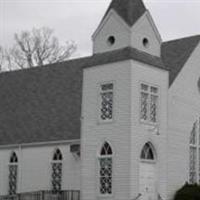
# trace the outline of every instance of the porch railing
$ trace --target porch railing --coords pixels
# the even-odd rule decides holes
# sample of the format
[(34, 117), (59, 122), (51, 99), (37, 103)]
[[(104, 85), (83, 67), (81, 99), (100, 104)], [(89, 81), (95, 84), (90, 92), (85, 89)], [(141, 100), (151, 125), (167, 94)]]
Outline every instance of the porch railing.
[(40, 191), (32, 192), (22, 193), (14, 195), (10, 195), (0, 196), (0, 200), (80, 200), (80, 191), (76, 190), (68, 190), (66, 191), (62, 191), (58, 193), (52, 193), (52, 191)]

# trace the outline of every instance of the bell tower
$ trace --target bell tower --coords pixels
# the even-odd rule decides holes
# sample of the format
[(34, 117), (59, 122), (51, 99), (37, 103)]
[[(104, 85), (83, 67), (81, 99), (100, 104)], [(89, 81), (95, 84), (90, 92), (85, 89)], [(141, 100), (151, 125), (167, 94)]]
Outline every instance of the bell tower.
[(145, 52), (156, 56), (160, 56), (160, 48), (162, 40), (158, 31), (149, 12), (141, 0), (113, 0), (110, 5), (99, 25), (92, 37), (93, 43), (93, 54), (110, 51), (127, 47), (131, 47)]
[[(160, 56), (161, 38), (151, 17), (142, 0), (112, 0), (110, 5), (99, 25), (92, 37), (93, 41), (93, 47), (92, 66), (85, 66), (83, 73), (82, 112), (81, 151), (81, 200), (97, 200), (101, 199), (114, 200), (128, 200), (138, 198), (145, 200), (145, 195), (152, 199), (156, 199), (158, 191), (165, 191), (165, 186), (158, 188), (156, 184), (159, 166), (157, 161), (157, 144), (162, 146), (161, 150), (165, 145), (157, 135), (150, 131), (149, 121), (142, 122), (143, 109), (145, 113), (145, 119), (150, 119), (150, 97), (154, 96), (154, 111), (156, 118), (152, 119), (154, 123), (158, 122), (157, 117), (164, 113), (162, 109), (162, 113), (158, 115), (157, 108), (159, 104), (159, 94), (166, 95), (163, 91), (168, 87), (168, 75), (166, 71), (161, 69), (158, 70), (157, 64), (163, 65)], [(162, 107), (167, 103), (162, 99)], [(160, 179), (162, 183), (165, 182), (165, 177)], [(147, 177), (151, 176), (152, 184)], [(145, 173), (150, 170), (151, 174)], [(160, 130), (164, 129), (162, 124)], [(141, 193), (143, 197), (137, 196)], [(143, 165), (143, 161), (148, 162)]]

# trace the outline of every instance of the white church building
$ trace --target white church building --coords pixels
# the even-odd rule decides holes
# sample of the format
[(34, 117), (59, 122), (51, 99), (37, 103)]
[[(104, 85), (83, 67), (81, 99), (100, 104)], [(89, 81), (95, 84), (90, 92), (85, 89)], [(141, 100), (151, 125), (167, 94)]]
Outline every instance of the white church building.
[(103, 18), (92, 37), (93, 45), (93, 56), (81, 58), (36, 68), (0, 73), (0, 195), (0, 199), (8, 195), (12, 195), (42, 191), (51, 191), (56, 194), (62, 191), (79, 191), (77, 199), (88, 200), (173, 200), (175, 192), (187, 182), (192, 183), (200, 183), (200, 40), (200, 35), (163, 42), (150, 14), (141, 0), (113, 0)]

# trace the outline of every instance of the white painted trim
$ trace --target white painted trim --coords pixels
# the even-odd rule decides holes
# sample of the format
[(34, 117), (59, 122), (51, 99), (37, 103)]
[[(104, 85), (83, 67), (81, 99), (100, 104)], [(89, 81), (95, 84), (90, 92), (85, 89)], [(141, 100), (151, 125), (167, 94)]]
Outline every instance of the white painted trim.
[[(85, 108), (85, 74), (87, 69), (84, 68), (82, 74), (83, 72), (82, 84), (81, 89), (82, 89), (81, 106), (81, 115), (80, 120), (81, 118), (80, 136), (80, 143), (83, 144), (84, 144), (84, 138), (83, 140), (84, 136), (83, 134), (84, 132), (84, 122), (85, 118), (84, 114)], [(81, 159), (80, 166), (80, 199), (83, 199), (82, 196), (83, 180), (82, 175), (83, 177), (83, 162)], [(82, 154), (83, 156), (84, 148), (82, 144), (80, 147), (80, 158), (81, 156)]]
[(149, 10), (146, 10), (144, 14), (135, 22), (131, 28), (132, 34), (135, 32), (135, 25), (137, 28), (138, 24), (139, 24), (146, 19), (147, 19), (152, 28), (155, 35), (157, 39), (159, 44), (161, 45), (162, 43), (162, 39), (160, 34), (154, 22), (153, 18), (152, 18), (150, 13)]
[(129, 32), (131, 32), (130, 28), (122, 18), (118, 15), (114, 9), (111, 9), (105, 17), (100, 23), (96, 30), (93, 34), (92, 37), (92, 41), (94, 41), (99, 32), (100, 32), (111, 16), (112, 16), (123, 26), (124, 26), (125, 29)]
[(137, 64), (141, 64), (142, 63), (145, 67), (149, 67), (158, 71), (163, 71), (168, 72), (169, 75), (169, 70), (164, 68), (161, 68), (152, 64), (149, 64), (145, 62), (136, 60), (132, 58), (131, 58), (124, 61), (130, 60), (136, 63)]
[(80, 144), (80, 139), (75, 139), (73, 140), (68, 140), (52, 141), (42, 142), (28, 143), (16, 144), (0, 145), (0, 149), (18, 148), (20, 147), (23, 148), (28, 147), (41, 146), (54, 145), (69, 144)]
[[(105, 138), (103, 138), (98, 142), (96, 151), (95, 166), (95, 173), (96, 171), (95, 180), (95, 186), (96, 194), (97, 198), (111, 198), (115, 196), (115, 166), (114, 168), (115, 164), (115, 148), (116, 150), (114, 143), (115, 142), (110, 140), (110, 139), (103, 137)], [(112, 194), (108, 195), (101, 195), (99, 191), (99, 159), (101, 156), (100, 157), (100, 152), (102, 147), (105, 142), (108, 142), (112, 149), (112, 157), (111, 155), (112, 159)]]
[(160, 44), (162, 44), (162, 39), (160, 34), (158, 30), (156, 25), (155, 24), (153, 19), (148, 9), (145, 13), (149, 22), (150, 23), (157, 38)]
[[(139, 156), (140, 162), (153, 163), (157, 163), (158, 161), (158, 156), (156, 148), (152, 141), (153, 140), (150, 140), (146, 141), (143, 145), (141, 150), (140, 148), (140, 155)], [(152, 160), (141, 159), (141, 154), (143, 150), (143, 149), (146, 144), (149, 144), (150, 145), (154, 155), (154, 159)]]
[[(114, 171), (115, 172), (114, 168), (115, 164), (115, 158), (114, 160), (115, 154), (115, 147), (113, 147), (112, 141), (111, 143), (109, 139), (105, 139), (105, 137), (102, 141), (101, 139), (101, 143), (99, 143), (97, 147), (96, 160), (96, 169), (95, 169), (97, 173), (96, 174), (95, 178), (97, 179), (95, 180), (96, 186), (96, 194), (97, 198), (113, 198), (114, 196), (115, 191), (115, 187), (114, 182), (115, 184), (114, 177), (115, 179), (115, 175)], [(100, 178), (99, 173), (100, 169), (99, 160), (102, 158), (112, 158), (112, 193), (110, 194), (100, 194), (100, 190), (99, 192), (100, 186), (99, 180)], [(106, 141), (110, 146), (112, 150), (112, 155), (102, 156), (100, 154), (101, 149), (103, 146)]]
[[(160, 86), (151, 82), (152, 83), (142, 80), (140, 80), (139, 83), (138, 89), (139, 91), (139, 95), (138, 93), (139, 99), (139, 124), (142, 124), (147, 125), (151, 127), (155, 127), (159, 128), (161, 114), (160, 113), (160, 109), (161, 105), (160, 100), (161, 102), (161, 97)], [(149, 88), (154, 87), (158, 88), (158, 94), (157, 92), (158, 99), (158, 103), (157, 107), (158, 105), (157, 112), (157, 121), (155, 123), (150, 121), (149, 120), (149, 115), (150, 113), (148, 112), (147, 115), (148, 119), (146, 121), (141, 119), (140, 116), (141, 112), (140, 107), (141, 109), (141, 84), (149, 85), (148, 86)], [(150, 110), (150, 106), (149, 97), (148, 99), (148, 111), (151, 111)], [(148, 89), (148, 97), (152, 96), (151, 95), (151, 91), (150, 93)]]
[(100, 156), (100, 152), (102, 147), (105, 142), (109, 143), (110, 147), (111, 145), (112, 151), (112, 156), (115, 156), (115, 150), (116, 148), (114, 144), (114, 141), (111, 140), (105, 137), (103, 138), (98, 142), (97, 147), (96, 153), (96, 157), (99, 157)]
[[(115, 121), (115, 112), (116, 106), (115, 108), (116, 96), (115, 94), (116, 90), (116, 82), (117, 81), (113, 80), (108, 81), (110, 80), (106, 81), (105, 81), (97, 83), (97, 102), (96, 111), (97, 121), (97, 125), (110, 124), (114, 123)], [(100, 95), (102, 91), (101, 90), (101, 85), (108, 84), (110, 84), (108, 83), (113, 84), (113, 89), (109, 91), (112, 91), (113, 93), (113, 100), (112, 115), (112, 119), (110, 120), (105, 120), (105, 121), (100, 119), (100, 115), (101, 115), (100, 111), (101, 99), (101, 95)]]
[[(115, 146), (112, 144), (114, 143), (109, 140), (110, 139), (103, 138), (98, 144), (97, 149), (97, 153), (96, 154), (97, 158), (100, 157), (104, 157), (100, 155), (101, 150), (105, 142), (107, 142), (110, 146), (112, 150), (112, 158), (114, 154), (115, 156), (115, 147), (112, 146)], [(106, 157), (108, 157), (107, 155)]]

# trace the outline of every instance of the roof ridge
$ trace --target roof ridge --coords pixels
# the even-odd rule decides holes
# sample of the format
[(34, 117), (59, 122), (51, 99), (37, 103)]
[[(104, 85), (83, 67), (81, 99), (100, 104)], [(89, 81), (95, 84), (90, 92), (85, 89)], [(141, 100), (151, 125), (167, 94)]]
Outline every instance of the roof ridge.
[(184, 37), (174, 39), (162, 42), (162, 44), (164, 44), (172, 42), (177, 42), (183, 40), (191, 39), (198, 38), (200, 39), (200, 34), (196, 34), (198, 35), (192, 35)]
[(170, 70), (171, 71), (169, 79), (170, 87), (184, 66), (187, 61), (190, 57), (192, 53), (195, 49), (199, 43), (200, 39), (200, 35), (193, 35), (195, 36), (190, 36), (173, 40), (162, 43), (161, 50), (161, 56), (164, 63)]
[[(82, 63), (82, 66), (88, 65), (91, 66), (90, 61), (97, 59), (95, 58), (110, 56), (117, 54), (121, 54), (122, 52), (128, 56), (132, 55), (133, 51), (143, 57), (147, 57), (153, 59), (160, 59), (160, 57), (158, 56), (152, 55), (148, 53), (135, 48), (130, 46), (126, 46), (128, 47), (121, 47), (123, 48), (112, 50), (114, 51), (101, 52), (91, 55), (83, 57), (70, 59), (65, 61), (55, 63), (47, 64), (42, 66), (38, 66), (31, 68), (20, 69), (11, 71), (5, 71), (1, 73), (0, 74), (0, 80), (2, 76), (12, 75), (12, 74), (31, 73), (36, 73), (39, 71), (49, 70), (54, 68), (58, 68), (63, 66), (68, 67), (70, 67), (70, 65), (74, 65), (76, 63)], [(92, 63), (95, 65), (93, 62)]]

